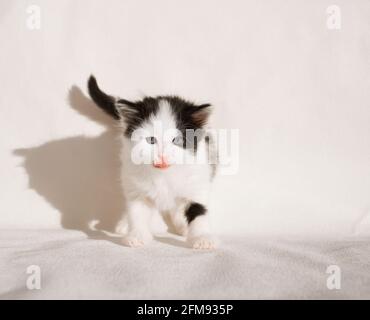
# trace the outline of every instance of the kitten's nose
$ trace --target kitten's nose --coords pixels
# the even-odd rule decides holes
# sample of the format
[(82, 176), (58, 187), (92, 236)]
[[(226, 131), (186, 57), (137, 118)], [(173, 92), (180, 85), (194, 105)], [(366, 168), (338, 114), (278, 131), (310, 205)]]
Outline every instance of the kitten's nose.
[(155, 168), (164, 169), (168, 168), (170, 165), (168, 163), (167, 159), (163, 156), (161, 156), (159, 160), (160, 161), (155, 161), (153, 165)]

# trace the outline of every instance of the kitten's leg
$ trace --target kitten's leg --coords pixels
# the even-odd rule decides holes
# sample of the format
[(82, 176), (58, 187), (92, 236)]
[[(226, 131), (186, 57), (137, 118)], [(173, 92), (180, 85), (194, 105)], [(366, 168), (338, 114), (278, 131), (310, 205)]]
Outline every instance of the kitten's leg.
[(180, 201), (182, 202), (179, 202), (174, 210), (164, 212), (163, 215), (164, 220), (166, 223), (168, 227), (168, 231), (175, 234), (182, 236), (186, 236), (187, 234), (188, 228), (188, 224), (186, 219), (184, 215), (184, 211), (186, 206), (186, 202), (184, 201)]
[(129, 202), (127, 210), (128, 224), (128, 233), (122, 240), (125, 245), (132, 247), (139, 247), (149, 243), (153, 239), (152, 233), (150, 229), (150, 222), (152, 214), (152, 209), (146, 202), (142, 200), (137, 199)]
[(185, 210), (185, 216), (188, 222), (189, 226), (187, 237), (187, 241), (193, 248), (198, 249), (211, 249), (215, 248), (216, 244), (214, 239), (210, 233), (209, 219), (205, 205), (197, 202), (190, 202)]

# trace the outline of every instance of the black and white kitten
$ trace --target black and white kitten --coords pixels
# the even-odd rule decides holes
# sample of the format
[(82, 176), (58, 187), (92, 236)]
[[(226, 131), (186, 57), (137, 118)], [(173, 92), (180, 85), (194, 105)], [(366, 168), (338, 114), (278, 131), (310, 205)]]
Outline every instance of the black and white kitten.
[(150, 220), (153, 213), (157, 211), (162, 215), (166, 223), (179, 234), (187, 237), (189, 245), (197, 249), (213, 249), (216, 243), (210, 233), (207, 205), (211, 183), (215, 172), (215, 164), (209, 162), (212, 139), (207, 134), (206, 125), (211, 109), (209, 104), (196, 105), (176, 96), (146, 97), (142, 100), (133, 102), (108, 95), (99, 89), (95, 78), (91, 76), (88, 82), (89, 95), (97, 105), (117, 121), (122, 129), (121, 137), (123, 144), (121, 155), (122, 166), (121, 171), (121, 180), (127, 205), (128, 233), (123, 239), (124, 244), (133, 247), (138, 247), (148, 243), (152, 240), (152, 233), (150, 229)]

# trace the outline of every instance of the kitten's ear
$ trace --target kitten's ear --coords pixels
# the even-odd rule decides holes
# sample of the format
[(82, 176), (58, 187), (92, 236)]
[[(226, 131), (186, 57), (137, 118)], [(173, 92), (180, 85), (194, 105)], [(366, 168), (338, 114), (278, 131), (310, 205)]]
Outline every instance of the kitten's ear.
[(207, 122), (210, 115), (212, 111), (211, 104), (201, 104), (203, 105), (196, 106), (193, 111), (191, 117), (195, 124), (199, 127), (203, 127)]
[(137, 104), (133, 102), (123, 99), (118, 99), (115, 104), (116, 109), (119, 113), (126, 121), (131, 120), (137, 117), (138, 111)]

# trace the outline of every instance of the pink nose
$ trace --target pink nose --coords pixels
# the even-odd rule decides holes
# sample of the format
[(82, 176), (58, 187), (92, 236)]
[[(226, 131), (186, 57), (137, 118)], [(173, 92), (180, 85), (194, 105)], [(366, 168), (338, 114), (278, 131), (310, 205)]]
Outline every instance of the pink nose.
[(156, 168), (163, 169), (165, 169), (169, 167), (170, 166), (167, 161), (163, 156), (161, 156), (159, 161), (154, 162), (153, 166)]

